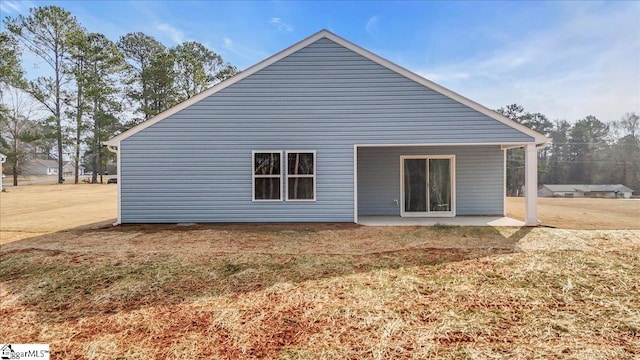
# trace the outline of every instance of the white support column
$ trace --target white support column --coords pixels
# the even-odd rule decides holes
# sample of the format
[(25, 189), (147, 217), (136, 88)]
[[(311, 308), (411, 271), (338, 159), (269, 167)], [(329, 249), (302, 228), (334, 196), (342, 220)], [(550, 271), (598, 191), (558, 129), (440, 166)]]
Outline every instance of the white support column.
[(0, 193), (3, 189), (2, 185), (2, 181), (4, 176), (4, 165), (2, 165), (6, 162), (7, 158), (8, 157), (3, 154), (0, 154), (0, 167), (1, 165), (0, 172)]
[(119, 143), (117, 147), (109, 145), (107, 149), (117, 155), (117, 217), (116, 222), (112, 225), (116, 226), (121, 224), (121, 183), (122, 185), (121, 178), (121, 159), (120, 145)]
[(538, 180), (537, 171), (538, 167), (537, 162), (537, 151), (536, 144), (527, 144), (525, 148), (525, 226), (538, 226), (537, 211), (537, 186)]
[(358, 179), (357, 175), (358, 171), (358, 146), (354, 145), (353, 165), (354, 169), (353, 178), (354, 179), (353, 184), (353, 192), (354, 196), (353, 200), (354, 202), (353, 206), (354, 210), (354, 223), (358, 224)]

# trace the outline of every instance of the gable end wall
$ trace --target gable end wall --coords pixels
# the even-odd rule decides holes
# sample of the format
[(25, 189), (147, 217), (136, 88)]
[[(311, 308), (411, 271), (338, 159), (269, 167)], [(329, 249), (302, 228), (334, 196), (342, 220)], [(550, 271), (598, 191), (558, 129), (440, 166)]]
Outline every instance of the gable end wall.
[[(326, 39), (322, 39), (126, 139), (121, 142), (121, 219), (123, 223), (153, 222), (186, 222), (353, 221), (353, 144), (421, 144), (531, 142), (531, 137), (452, 100)], [(281, 202), (259, 203), (251, 201), (251, 150), (317, 150), (317, 202)]]

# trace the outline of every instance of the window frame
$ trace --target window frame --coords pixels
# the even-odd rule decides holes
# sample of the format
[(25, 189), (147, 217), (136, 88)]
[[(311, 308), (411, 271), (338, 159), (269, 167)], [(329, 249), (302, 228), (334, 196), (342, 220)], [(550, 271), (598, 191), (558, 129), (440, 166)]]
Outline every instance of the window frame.
[[(429, 217), (433, 218), (442, 217), (455, 217), (457, 213), (456, 204), (457, 195), (456, 192), (456, 154), (446, 154), (442, 155), (400, 155), (400, 217)], [(426, 198), (427, 210), (423, 212), (417, 212), (405, 211), (405, 183), (405, 166), (404, 161), (408, 159), (416, 159), (425, 160), (426, 164), (426, 175), (427, 179), (426, 186)], [(435, 159), (448, 159), (450, 162), (450, 183), (451, 191), (450, 210), (446, 212), (442, 211), (435, 211), (429, 210), (430, 195), (429, 192), (429, 176), (430, 172), (429, 161)]]
[[(283, 157), (283, 150), (253, 150), (251, 158), (251, 165), (252, 181), (251, 185), (252, 193), (252, 202), (282, 202), (284, 198), (283, 193), (285, 190), (283, 182), (284, 178), (283, 165), (284, 164)], [(255, 155), (262, 153), (280, 154), (280, 171), (279, 175), (255, 175)], [(255, 188), (256, 184), (255, 182), (257, 178), (279, 178), (280, 191), (280, 195), (279, 199), (255, 199)]]
[[(286, 150), (284, 155), (285, 159), (284, 163), (285, 167), (285, 178), (284, 182), (286, 185), (286, 192), (285, 197), (286, 201), (295, 202), (315, 202), (317, 198), (317, 167), (316, 150)], [(312, 178), (313, 184), (313, 198), (309, 199), (289, 199), (289, 183), (288, 181), (290, 177), (293, 178)], [(289, 174), (289, 160), (288, 155), (297, 153), (302, 154), (302, 153), (311, 154), (313, 155), (313, 174)]]

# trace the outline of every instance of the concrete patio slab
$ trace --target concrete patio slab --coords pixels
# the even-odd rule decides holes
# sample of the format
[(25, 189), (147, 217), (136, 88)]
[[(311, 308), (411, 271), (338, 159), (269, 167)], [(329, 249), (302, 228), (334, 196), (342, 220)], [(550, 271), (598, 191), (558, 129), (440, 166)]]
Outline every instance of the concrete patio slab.
[(461, 226), (487, 226), (518, 227), (525, 226), (525, 222), (508, 217), (492, 216), (459, 216), (447, 218), (420, 218), (410, 217), (388, 216), (360, 216), (358, 219), (358, 224), (368, 226), (432, 226), (436, 225)]

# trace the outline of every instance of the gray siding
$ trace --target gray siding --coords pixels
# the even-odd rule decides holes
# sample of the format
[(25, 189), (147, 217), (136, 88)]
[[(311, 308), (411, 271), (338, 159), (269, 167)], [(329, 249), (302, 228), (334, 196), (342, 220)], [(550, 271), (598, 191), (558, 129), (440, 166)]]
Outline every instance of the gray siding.
[(499, 146), (457, 146), (455, 147), (403, 147), (381, 148), (363, 148), (358, 150), (358, 209), (359, 215), (400, 215), (400, 207), (395, 205), (394, 200), (400, 201), (400, 155), (455, 155), (456, 195), (456, 215), (502, 215), (504, 211), (504, 159), (503, 152)]
[[(143, 222), (326, 221), (353, 221), (353, 144), (408, 144), (530, 142), (532, 138), (406, 78), (326, 39), (313, 44), (124, 140), (121, 144), (121, 159), (122, 221), (126, 223)], [(317, 202), (299, 202), (259, 203), (251, 201), (251, 150), (302, 150), (317, 150)]]
[(538, 191), (538, 196), (541, 197), (552, 197), (555, 195), (552, 191), (544, 187), (539, 190)]

